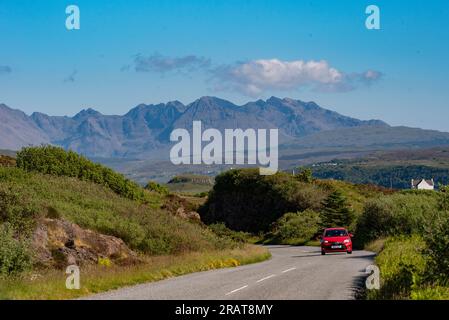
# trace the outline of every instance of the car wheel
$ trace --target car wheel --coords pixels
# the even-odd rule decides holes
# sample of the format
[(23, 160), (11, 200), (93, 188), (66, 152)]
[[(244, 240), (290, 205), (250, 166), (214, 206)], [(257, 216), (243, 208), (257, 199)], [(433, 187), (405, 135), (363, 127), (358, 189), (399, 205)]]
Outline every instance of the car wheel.
[(352, 251), (347, 251), (347, 254), (352, 254)]
[(321, 255), (325, 255), (326, 254), (325, 251), (321, 251)]

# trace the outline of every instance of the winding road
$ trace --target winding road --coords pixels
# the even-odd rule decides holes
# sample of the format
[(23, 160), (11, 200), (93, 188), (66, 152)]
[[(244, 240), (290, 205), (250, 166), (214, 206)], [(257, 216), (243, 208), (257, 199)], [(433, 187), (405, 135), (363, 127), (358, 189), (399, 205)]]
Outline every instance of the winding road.
[(338, 253), (321, 256), (320, 249), (316, 247), (267, 246), (273, 257), (269, 260), (264, 262), (232, 268), (221, 269), (195, 273), (150, 283), (133, 286), (86, 297), (86, 299), (98, 300), (103, 299), (137, 299), (141, 300), (152, 299), (194, 300), (211, 299), (261, 300), (268, 299), (278, 300), (295, 299), (353, 299), (357, 285), (365, 276), (365, 270), (367, 266), (373, 263), (374, 253), (365, 251), (354, 251), (352, 255)]

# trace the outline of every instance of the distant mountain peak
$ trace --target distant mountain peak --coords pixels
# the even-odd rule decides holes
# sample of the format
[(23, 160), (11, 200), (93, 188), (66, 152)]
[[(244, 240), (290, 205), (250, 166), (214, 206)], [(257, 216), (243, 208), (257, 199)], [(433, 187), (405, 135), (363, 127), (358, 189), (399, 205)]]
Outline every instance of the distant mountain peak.
[(101, 116), (103, 115), (99, 112), (91, 108), (87, 108), (82, 110), (73, 117), (73, 119), (80, 119), (88, 117), (97, 116)]
[(193, 103), (197, 103), (214, 104), (219, 104), (223, 103), (230, 104), (231, 102), (217, 97), (211, 96), (202, 96)]

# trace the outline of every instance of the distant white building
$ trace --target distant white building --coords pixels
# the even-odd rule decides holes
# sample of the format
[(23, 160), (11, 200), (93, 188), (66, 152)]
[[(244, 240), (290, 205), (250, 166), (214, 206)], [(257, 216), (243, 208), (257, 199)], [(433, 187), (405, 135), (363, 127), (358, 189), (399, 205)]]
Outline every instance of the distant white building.
[(423, 190), (434, 190), (435, 188), (434, 180), (433, 179), (429, 180), (423, 179), (416, 180), (412, 179), (411, 182), (411, 187), (412, 189)]

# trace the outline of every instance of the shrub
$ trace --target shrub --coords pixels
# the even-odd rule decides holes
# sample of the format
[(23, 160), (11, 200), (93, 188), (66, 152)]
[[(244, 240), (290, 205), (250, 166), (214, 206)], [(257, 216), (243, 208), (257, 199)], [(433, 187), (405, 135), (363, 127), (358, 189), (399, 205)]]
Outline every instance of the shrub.
[(26, 147), (17, 153), (17, 166), (27, 171), (32, 171), (60, 176), (67, 176), (89, 181), (109, 187), (116, 193), (124, 197), (145, 202), (148, 200), (144, 190), (136, 183), (126, 178), (121, 174), (115, 172), (111, 169), (99, 164), (94, 163), (82, 156), (72, 151), (66, 151), (59, 147), (47, 145), (39, 147)]
[(153, 191), (159, 193), (163, 195), (168, 195), (169, 193), (169, 189), (166, 187), (158, 183), (153, 181), (149, 181), (145, 187), (146, 190)]
[(30, 269), (32, 264), (31, 257), (27, 244), (23, 241), (14, 238), (14, 232), (12, 227), (8, 224), (0, 225), (0, 275), (12, 275), (20, 273), (26, 271)]
[(312, 238), (318, 231), (320, 227), (321, 221), (319, 213), (309, 210), (303, 211), (305, 212), (289, 213), (284, 214), (275, 224), (274, 229), (272, 232), (275, 242), (287, 244), (303, 244)]
[(193, 195), (195, 197), (200, 198), (204, 198), (208, 196), (209, 192), (207, 191), (202, 191), (204, 192), (200, 192)]
[(233, 241), (240, 243), (247, 243), (249, 236), (250, 238), (250, 234), (243, 232), (234, 231), (226, 227), (227, 226), (223, 223), (216, 223), (208, 226), (210, 230), (220, 238), (222, 238), (222, 237), (231, 239)]
[(7, 222), (15, 232), (23, 236), (27, 236), (31, 232), (35, 225), (37, 213), (37, 210), (34, 205), (28, 202), (28, 199), (21, 197), (20, 191), (16, 191), (5, 186), (0, 186), (0, 223), (4, 223)]
[(314, 185), (300, 182), (290, 175), (282, 172), (269, 176), (261, 176), (258, 169), (238, 169), (226, 171), (215, 178), (215, 184), (205, 204), (199, 210), (202, 220), (208, 224), (219, 222), (224, 222), (226, 226), (234, 230), (257, 233), (261, 231), (268, 231), (272, 223), (287, 212), (294, 212), (309, 209), (319, 209), (325, 193)]
[(449, 285), (449, 249), (449, 213), (441, 211), (429, 216), (425, 224), (425, 230), (423, 234), (423, 237), (427, 246), (425, 252), (429, 258), (428, 267), (428, 271), (426, 280), (432, 284), (436, 283), (445, 286)]
[(403, 237), (390, 238), (386, 241), (383, 250), (376, 258), (376, 262), (380, 269), (381, 282), (381, 286), (380, 290), (372, 290), (368, 292), (368, 298), (373, 299), (409, 299), (412, 291), (420, 287), (422, 283), (423, 277), (426, 271), (426, 266), (427, 262), (423, 253), (425, 248), (425, 244), (422, 238), (418, 236), (407, 237)]
[(313, 181), (313, 173), (311, 169), (309, 168), (303, 168), (305, 169), (301, 169), (295, 176), (297, 180), (303, 182), (308, 183), (312, 183)]
[(356, 247), (362, 247), (367, 243), (381, 237), (400, 235), (422, 234), (424, 225), (428, 218), (438, 210), (438, 196), (435, 192), (429, 193), (404, 192), (370, 201), (366, 204), (362, 215), (358, 218), (356, 229), (356, 236), (354, 240)]

